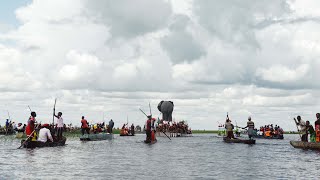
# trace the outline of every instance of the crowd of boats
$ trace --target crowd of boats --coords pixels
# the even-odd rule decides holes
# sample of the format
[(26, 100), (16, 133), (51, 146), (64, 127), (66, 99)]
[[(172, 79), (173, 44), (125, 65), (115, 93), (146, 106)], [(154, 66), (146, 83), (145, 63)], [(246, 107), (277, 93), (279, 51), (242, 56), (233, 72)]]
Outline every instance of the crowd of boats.
[[(66, 142), (67, 138), (63, 136), (63, 133), (69, 129), (70, 130), (81, 131), (80, 141), (88, 141), (109, 140), (113, 139), (114, 123), (112, 119), (107, 124), (103, 122), (101, 123), (89, 124), (83, 115), (81, 121), (81, 127), (77, 129), (71, 126), (71, 124), (67, 126), (63, 123), (62, 112), (55, 113), (55, 108), (54, 106), (53, 121), (51, 124), (41, 124), (36, 121), (36, 112), (32, 111), (26, 124), (11, 122), (8, 118), (4, 127), (0, 127), (0, 134), (7, 135), (16, 134), (16, 137), (25, 137), (21, 142), (21, 147), (27, 148), (44, 147), (64, 146)], [(163, 114), (162, 119), (152, 117), (150, 103), (150, 116), (140, 109), (141, 112), (146, 115), (147, 119), (143, 129), (139, 126), (124, 124), (120, 130), (120, 136), (133, 136), (137, 133), (146, 133), (146, 138), (144, 142), (149, 144), (153, 144), (157, 142), (157, 137), (168, 137), (171, 141), (171, 137), (188, 137), (192, 136), (192, 130), (185, 121), (172, 122), (172, 111), (167, 114), (161, 111)], [(223, 141), (226, 143), (233, 143), (256, 144), (256, 139), (264, 138), (265, 139), (284, 139), (284, 131), (280, 126), (271, 124), (261, 126), (257, 128), (249, 115), (246, 127), (234, 126), (228, 114), (224, 124), (220, 124), (218, 128), (218, 136), (222, 137)], [(309, 121), (303, 121), (300, 115), (294, 118), (294, 122), (297, 126), (297, 129), (301, 138), (301, 141), (290, 141), (291, 145), (296, 148), (311, 149), (320, 149), (320, 114), (318, 112), (315, 117), (317, 117), (314, 128)], [(159, 106), (164, 104), (173, 106), (172, 102), (167, 103), (163, 102), (157, 106), (159, 110), (163, 110)]]

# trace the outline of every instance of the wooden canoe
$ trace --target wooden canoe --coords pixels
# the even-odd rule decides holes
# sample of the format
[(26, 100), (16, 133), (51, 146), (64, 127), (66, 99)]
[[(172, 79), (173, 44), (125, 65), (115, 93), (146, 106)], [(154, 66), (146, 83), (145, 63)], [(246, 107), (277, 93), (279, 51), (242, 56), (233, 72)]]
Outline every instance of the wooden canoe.
[(260, 135), (256, 135), (258, 136), (254, 136), (254, 138), (268, 139), (284, 139), (284, 136), (282, 135), (275, 136), (271, 137), (267, 137)]
[(154, 144), (158, 141), (157, 140), (156, 138), (154, 141), (148, 141), (144, 140), (144, 143), (149, 144)]
[(100, 133), (98, 134), (85, 134), (80, 136), (80, 140), (83, 141), (96, 141), (105, 140), (109, 140), (113, 139), (113, 134), (107, 133)]
[(223, 137), (223, 141), (227, 143), (238, 143), (251, 144), (255, 144), (256, 140), (252, 139), (239, 139), (241, 138), (232, 139), (225, 137)]
[(290, 141), (290, 143), (294, 148), (309, 149), (316, 150), (320, 150), (320, 143), (318, 142), (319, 143), (314, 142), (310, 142), (294, 141)]
[(136, 136), (133, 134), (121, 134), (118, 136)]
[(25, 143), (24, 144), (25, 140), (21, 140), (21, 146), (22, 144), (24, 148), (36, 148), (49, 147), (64, 146), (66, 141), (66, 138), (64, 137), (61, 138), (63, 139), (58, 141), (52, 142), (48, 142), (44, 143), (39, 141), (29, 141)]

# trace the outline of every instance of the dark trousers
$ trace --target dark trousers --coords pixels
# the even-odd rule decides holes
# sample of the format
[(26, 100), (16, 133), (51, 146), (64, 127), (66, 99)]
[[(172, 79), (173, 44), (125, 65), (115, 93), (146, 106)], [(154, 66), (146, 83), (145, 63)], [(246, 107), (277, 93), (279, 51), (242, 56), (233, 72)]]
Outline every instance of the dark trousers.
[(301, 138), (301, 141), (306, 142), (308, 142), (308, 134), (303, 134)]
[(89, 129), (90, 130), (89, 128), (81, 128), (82, 135), (84, 135), (84, 134), (86, 130), (87, 134), (91, 134), (90, 133)]
[(229, 139), (234, 138), (234, 136), (233, 131), (227, 131), (227, 136)]
[(147, 142), (151, 142), (151, 130), (146, 130), (146, 140)]
[(60, 140), (62, 139), (63, 127), (58, 127), (57, 130), (57, 139)]

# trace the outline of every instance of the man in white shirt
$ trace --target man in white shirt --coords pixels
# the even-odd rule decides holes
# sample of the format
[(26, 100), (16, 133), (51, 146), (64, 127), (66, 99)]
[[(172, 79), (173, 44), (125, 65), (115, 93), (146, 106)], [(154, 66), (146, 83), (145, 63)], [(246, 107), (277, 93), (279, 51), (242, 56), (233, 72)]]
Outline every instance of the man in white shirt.
[(301, 140), (301, 141), (306, 142), (308, 142), (308, 136), (307, 131), (306, 124), (301, 118), (301, 116), (297, 116), (297, 121), (296, 121), (295, 117), (294, 119), (296, 122), (296, 124), (300, 126), (300, 130), (299, 130), (302, 135)]
[(53, 141), (53, 140), (50, 130), (48, 129), (49, 125), (50, 124), (44, 124), (40, 130), (39, 132), (38, 141), (42, 142), (44, 143), (48, 141), (48, 138), (52, 143)]
[(54, 115), (57, 119), (57, 139), (60, 140), (62, 139), (62, 135), (64, 126), (63, 119), (61, 116), (62, 116), (62, 112), (58, 112), (58, 115)]

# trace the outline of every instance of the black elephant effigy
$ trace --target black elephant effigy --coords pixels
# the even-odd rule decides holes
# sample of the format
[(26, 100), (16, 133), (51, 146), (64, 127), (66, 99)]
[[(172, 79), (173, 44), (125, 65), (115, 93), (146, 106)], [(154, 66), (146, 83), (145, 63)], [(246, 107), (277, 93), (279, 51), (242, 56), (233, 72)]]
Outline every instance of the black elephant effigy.
[(161, 101), (158, 105), (158, 109), (162, 114), (162, 119), (165, 121), (172, 121), (172, 114), (174, 107), (174, 105), (172, 101)]

